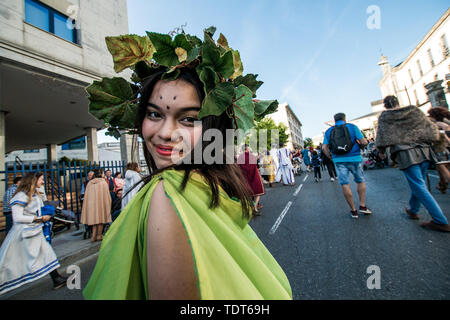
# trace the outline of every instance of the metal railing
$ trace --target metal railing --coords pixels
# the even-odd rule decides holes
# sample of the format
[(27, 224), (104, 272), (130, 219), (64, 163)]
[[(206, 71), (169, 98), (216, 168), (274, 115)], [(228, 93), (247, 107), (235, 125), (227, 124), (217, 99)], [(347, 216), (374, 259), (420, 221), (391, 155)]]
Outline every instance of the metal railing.
[(74, 161), (69, 163), (59, 162), (32, 163), (19, 165), (15, 162), (10, 166), (6, 165), (4, 171), (0, 171), (5, 177), (4, 181), (6, 190), (12, 182), (12, 180), (18, 176), (23, 176), (29, 172), (42, 172), (44, 175), (45, 189), (48, 200), (54, 201), (58, 201), (59, 205), (65, 209), (77, 213), (81, 213), (80, 193), (84, 182), (86, 181), (88, 172), (97, 168), (101, 168), (105, 170), (111, 170), (113, 175), (117, 172), (121, 172), (124, 177), (125, 167), (126, 163), (121, 161), (109, 161), (97, 162)]

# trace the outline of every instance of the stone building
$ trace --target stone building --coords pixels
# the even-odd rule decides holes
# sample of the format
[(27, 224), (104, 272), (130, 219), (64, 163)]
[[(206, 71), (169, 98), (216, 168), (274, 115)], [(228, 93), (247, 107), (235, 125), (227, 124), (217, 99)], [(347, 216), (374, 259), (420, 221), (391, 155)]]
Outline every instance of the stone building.
[(286, 133), (290, 135), (288, 144), (287, 145), (288, 148), (293, 149), (294, 147), (303, 146), (302, 124), (288, 103), (280, 103), (277, 112), (276, 112), (267, 116), (272, 119), (273, 119), (276, 125), (283, 123), (288, 129)]
[(425, 113), (431, 107), (442, 106), (448, 108), (448, 104), (450, 97), (448, 82), (450, 75), (450, 9), (448, 9), (442, 17), (436, 23), (409, 55), (407, 56), (405, 60), (394, 67), (390, 65), (386, 56), (382, 56), (379, 63), (384, 73), (379, 85), (383, 98), (389, 95), (394, 95), (398, 97), (401, 106), (416, 105)]
[[(88, 112), (88, 101), (85, 87), (94, 81), (106, 77), (117, 76), (113, 69), (113, 62), (104, 40), (105, 36), (114, 36), (128, 33), (127, 0), (1, 0), (0, 6), (0, 172), (5, 166), (5, 154), (17, 150), (36, 150), (44, 148), (47, 150), (47, 160), (57, 161), (57, 146), (86, 136), (86, 147), (89, 161), (98, 161), (97, 130), (103, 128), (104, 124)], [(0, 197), (3, 193), (4, 184), (0, 182)], [(125, 71), (119, 76), (128, 77), (130, 72)]]

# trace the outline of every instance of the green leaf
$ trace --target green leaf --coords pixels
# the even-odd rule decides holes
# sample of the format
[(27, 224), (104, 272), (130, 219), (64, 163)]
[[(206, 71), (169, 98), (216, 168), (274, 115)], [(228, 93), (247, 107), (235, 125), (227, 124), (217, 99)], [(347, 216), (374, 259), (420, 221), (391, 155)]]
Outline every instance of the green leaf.
[(211, 67), (203, 66), (201, 67), (197, 67), (197, 72), (201, 81), (204, 83), (205, 97), (210, 91), (214, 89), (215, 86), (219, 83), (219, 79), (216, 73)]
[(200, 47), (193, 47), (188, 53), (187, 57), (186, 64), (189, 64), (200, 57), (202, 48)]
[(180, 34), (176, 35), (173, 41), (170, 35), (157, 33), (153, 32), (147, 32), (147, 34), (156, 49), (156, 53), (153, 54), (153, 59), (159, 64), (170, 68), (177, 65), (181, 62), (187, 60), (187, 54), (193, 47), (189, 41), (185, 34)]
[(135, 103), (126, 103), (124, 106), (124, 110), (122, 118), (121, 117), (120, 123), (121, 127), (126, 128), (132, 128), (131, 124), (134, 124), (136, 116), (137, 110), (137, 104)]
[(228, 107), (231, 106), (234, 93), (234, 88), (232, 84), (228, 82), (224, 82), (218, 84), (205, 98), (203, 102), (202, 107), (198, 115), (200, 119), (206, 116), (210, 115), (214, 115), (218, 116), (225, 112)]
[(203, 43), (202, 42), (198, 37), (194, 36), (193, 36), (186, 34), (186, 38), (189, 43), (190, 43), (192, 47), (201, 47)]
[(211, 38), (213, 37), (216, 31), (216, 27), (212, 26), (204, 30), (205, 33), (208, 33)]
[(188, 40), (185, 34), (180, 34), (176, 35), (173, 41), (173, 47), (178, 48), (182, 48), (187, 51), (190, 51), (193, 47), (189, 41)]
[(105, 39), (108, 49), (113, 57), (114, 65), (114, 69), (116, 72), (120, 72), (125, 69), (134, 65), (140, 61), (150, 60), (155, 52), (155, 49), (152, 43), (148, 37), (143, 37), (135, 35), (122, 35), (117, 37), (106, 37)]
[(258, 75), (252, 74), (248, 74), (244, 76), (245, 77), (240, 76), (236, 78), (233, 82), (235, 86), (236, 87), (237, 87), (242, 84), (249, 88), (253, 93), (255, 97), (257, 89), (264, 83), (261, 81), (256, 80), (256, 79)]
[(159, 67), (155, 67), (151, 65), (146, 61), (140, 61), (134, 66), (134, 70), (136, 74), (138, 79), (135, 80), (141, 80), (141, 81), (154, 74), (162, 70), (164, 68)]
[(266, 115), (271, 114), (277, 111), (278, 107), (278, 103), (279, 104), (277, 100), (266, 100), (264, 101), (260, 100), (256, 100), (255, 102), (254, 100), (255, 108), (255, 117), (256, 121), (259, 121), (263, 119)]
[(230, 48), (228, 44), (228, 42), (225, 36), (221, 33), (217, 42), (219, 46), (223, 47), (226, 50), (230, 50)]
[(172, 71), (167, 72), (162, 75), (161, 80), (163, 80), (170, 81), (175, 80), (179, 77), (180, 73), (181, 72), (179, 68), (176, 69)]
[(115, 139), (120, 139), (121, 135), (119, 130), (116, 128), (112, 127), (108, 127), (108, 128), (105, 134), (107, 136), (111, 136), (117, 138)]
[(171, 36), (170, 35), (157, 33), (153, 32), (146, 32), (151, 41), (154, 45), (156, 51), (153, 55), (153, 58), (158, 64), (169, 67), (179, 64), (178, 57), (175, 52), (176, 47), (174, 47)]
[(250, 89), (243, 85), (240, 85), (236, 90), (235, 96), (237, 100), (234, 104), (235, 104), (234, 108), (234, 112), (236, 117), (237, 127), (245, 132), (254, 127), (255, 123), (254, 122), (254, 105), (252, 99), (253, 93)]
[[(85, 89), (89, 95), (88, 99), (90, 100), (89, 112), (94, 115), (97, 119), (102, 120), (109, 125), (112, 126), (124, 128), (134, 128), (134, 117), (132, 122), (128, 120), (132, 118), (130, 114), (130, 110), (127, 111), (127, 107), (133, 109), (130, 105), (135, 102), (131, 102), (136, 99), (136, 92), (133, 92), (132, 85), (122, 78), (116, 78), (103, 78), (102, 81), (96, 81)], [(123, 119), (126, 111), (128, 112), (126, 119), (127, 119), (126, 123)]]
[(234, 71), (234, 67), (233, 54), (231, 50), (227, 51), (222, 55), (220, 50), (218, 46), (214, 42), (207, 32), (205, 32), (205, 42), (203, 46), (203, 56), (202, 65), (209, 66), (218, 73), (225, 79), (229, 78), (233, 75)]
[(243, 71), (243, 65), (241, 60), (239, 51), (235, 50), (232, 50), (233, 57), (234, 71), (233, 75), (231, 77), (233, 80), (242, 75)]

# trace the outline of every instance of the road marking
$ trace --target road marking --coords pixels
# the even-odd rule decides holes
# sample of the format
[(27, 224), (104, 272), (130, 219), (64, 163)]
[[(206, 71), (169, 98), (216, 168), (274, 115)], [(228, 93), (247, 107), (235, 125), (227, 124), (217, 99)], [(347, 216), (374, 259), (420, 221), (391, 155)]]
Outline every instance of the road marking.
[(271, 229), (269, 233), (270, 234), (274, 234), (281, 223), (284, 217), (288, 211), (291, 205), (292, 205), (292, 201), (289, 201), (288, 203), (280, 215)]
[(307, 174), (303, 180), (304, 183), (308, 177), (308, 176)]
[(293, 195), (294, 196), (296, 196), (299, 192), (303, 186), (303, 184), (301, 184), (298, 188)]
[(440, 177), (438, 176), (429, 174), (429, 176), (440, 179)]

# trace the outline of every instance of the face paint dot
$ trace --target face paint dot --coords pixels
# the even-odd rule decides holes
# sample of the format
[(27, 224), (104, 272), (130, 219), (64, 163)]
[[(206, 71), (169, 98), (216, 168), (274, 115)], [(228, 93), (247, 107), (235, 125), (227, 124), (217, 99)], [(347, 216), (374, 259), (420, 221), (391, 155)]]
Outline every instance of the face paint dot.
[(177, 97), (175, 96), (174, 95), (173, 100), (176, 100)]
[(160, 97), (161, 101), (163, 98), (161, 95)]
[(170, 108), (171, 107), (167, 106), (167, 110), (170, 110)]

